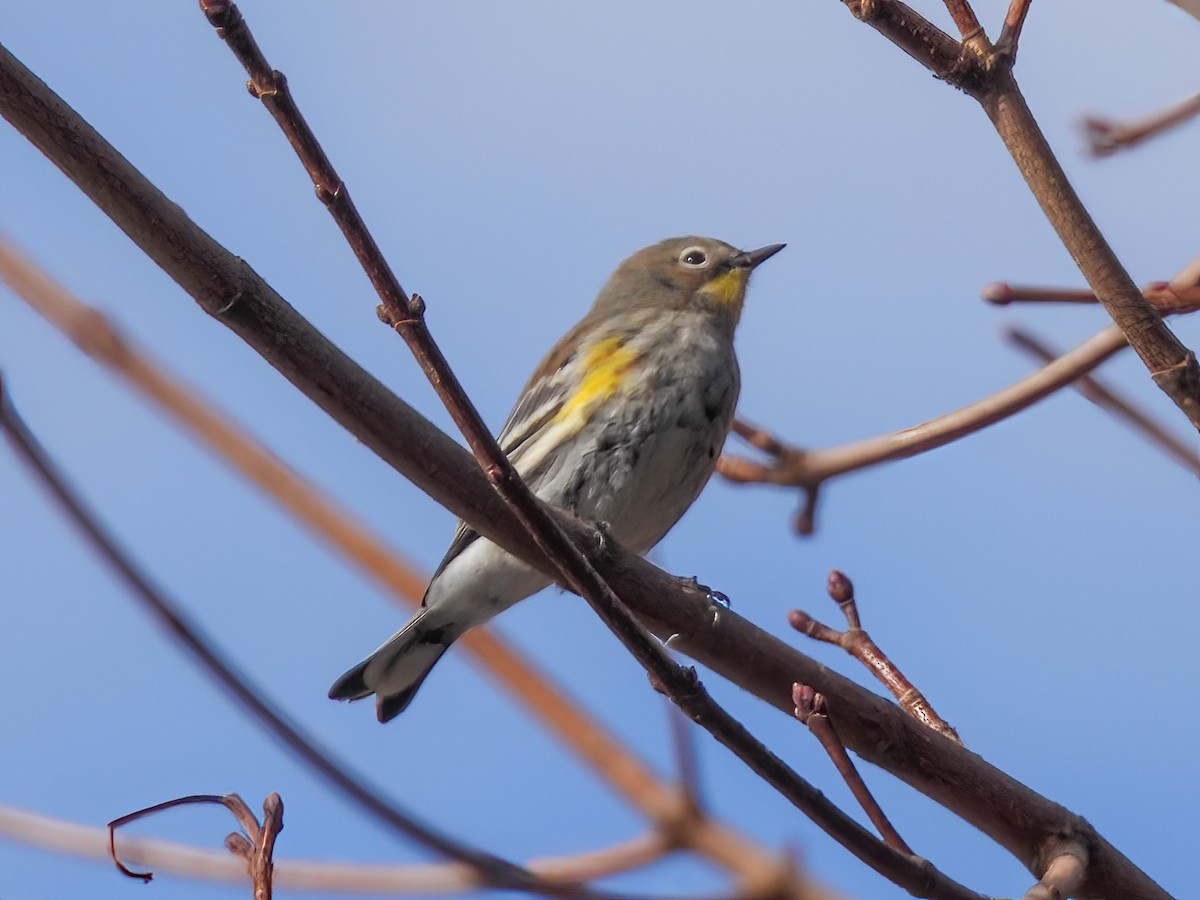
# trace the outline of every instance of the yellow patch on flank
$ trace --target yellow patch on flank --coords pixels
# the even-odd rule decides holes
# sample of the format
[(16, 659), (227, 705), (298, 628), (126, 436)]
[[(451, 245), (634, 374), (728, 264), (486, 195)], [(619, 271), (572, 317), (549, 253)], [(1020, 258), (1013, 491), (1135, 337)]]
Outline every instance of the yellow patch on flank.
[(554, 422), (561, 422), (579, 418), (581, 425), (594, 409), (609, 398), (620, 386), (624, 377), (636, 360), (636, 354), (625, 346), (623, 338), (611, 337), (598, 342), (591, 350), (583, 362), (583, 377), (579, 387), (573, 395), (569, 397), (555, 417)]
[(746, 268), (732, 268), (718, 276), (700, 289), (701, 293), (709, 294), (725, 305), (737, 309), (741, 307), (744, 297)]

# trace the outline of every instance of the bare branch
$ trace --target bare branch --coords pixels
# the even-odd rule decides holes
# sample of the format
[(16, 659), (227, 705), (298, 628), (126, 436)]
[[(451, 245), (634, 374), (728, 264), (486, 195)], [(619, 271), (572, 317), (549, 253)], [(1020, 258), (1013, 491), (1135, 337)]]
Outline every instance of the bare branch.
[(130, 870), (121, 862), (116, 849), (116, 832), (119, 827), (168, 809), (190, 804), (213, 804), (225, 806), (239, 822), (246, 834), (236, 833), (228, 835), (225, 842), (228, 849), (243, 860), (252, 882), (254, 900), (271, 900), (273, 889), (273, 855), (275, 842), (283, 826), (283, 803), (278, 793), (270, 793), (264, 801), (264, 816), (261, 824), (239, 795), (231, 793), (224, 795), (192, 795), (157, 804), (122, 816), (109, 822), (107, 828), (110, 857), (118, 869), (127, 876), (147, 882), (154, 878), (151, 872), (138, 873)]
[[(1013, 56), (989, 49), (983, 35), (961, 45), (954, 64), (944, 65), (948, 53), (916, 58), (944, 80), (974, 97), (989, 117), (1034, 196), (1087, 281), (1147, 368), (1154, 381), (1200, 430), (1200, 367), (1194, 354), (1180, 342), (1140, 294), (1071, 185), (1034, 118), (1012, 74)], [(927, 34), (935, 27), (919, 14), (895, 0), (848, 3), (852, 12), (899, 44), (894, 34), (878, 25), (902, 17), (904, 34)], [(948, 0), (954, 6), (966, 0)]]
[(1031, 0), (1011, 0), (1009, 7), (1006, 14), (1001, 32), (996, 44), (996, 50), (998, 54), (1003, 54), (1014, 60), (1017, 56), (1019, 40), (1029, 9)]
[(266, 727), (276, 738), (375, 817), (411, 839), (436, 852), (477, 868), (482, 882), (496, 886), (517, 887), (536, 892), (543, 888), (534, 877), (508, 862), (465, 845), (419, 822), (415, 817), (385, 799), (383, 791), (349, 774), (344, 765), (319, 747), (263, 699), (264, 693), (234, 669), (148, 578), (140, 572), (74, 492), (13, 407), (6, 386), (0, 380), (0, 427), (18, 454), (44, 484), (93, 546), (160, 623), (179, 640), (241, 706)]
[(858, 772), (828, 717), (824, 697), (807, 685), (795, 684), (793, 690), (796, 717), (807, 726), (822, 746), (863, 810), (879, 832), (884, 842), (901, 853), (911, 856), (915, 855), (891, 824)]
[[(430, 332), (424, 316), (425, 303), (419, 295), (406, 296), (354, 206), (345, 187), (285, 89), (283, 78), (274, 72), (271, 110), (314, 179), (319, 192), (380, 295), (380, 318), (400, 333), (466, 440), (485, 475), (550, 564), (556, 579), (581, 596), (674, 703), (826, 832), (869, 865), (903, 886), (934, 890), (944, 897), (977, 897), (927, 866), (920, 866), (890, 848), (873, 846), (873, 838), (760, 742), (708, 694), (693, 668), (676, 665), (659, 641), (644, 628), (553, 513), (526, 486), (489, 431)], [(203, 0), (202, 4), (251, 75), (270, 70), (232, 3)], [(336, 196), (324, 198), (321, 185), (337, 184)]]
[[(41, 271), (0, 236), (0, 278), (90, 356), (119, 373), (212, 449), (279, 501), (281, 505), (397, 596), (415, 605), (420, 602), (428, 579), (359, 522), (318, 490), (120, 332), (103, 314), (79, 300)], [(481, 627), (465, 635), (461, 641), (493, 679), (525, 704), (526, 708), (624, 797), (655, 822), (670, 827), (684, 844), (744, 878), (756, 878), (776, 864), (776, 857), (722, 823), (704, 816), (692, 816), (682, 828), (677, 813), (677, 793), (585, 710), (582, 704), (493, 632)]]
[(695, 744), (695, 735), (689, 721), (678, 707), (672, 704), (667, 711), (672, 744), (676, 759), (679, 785), (683, 796), (683, 805), (689, 814), (699, 814), (702, 808), (701, 793), (701, 782)]
[[(1119, 396), (1093, 376), (1084, 376), (1072, 384), (1087, 399), (1128, 423), (1137, 431), (1193, 473), (1200, 475), (1200, 456), (1193, 447), (1173, 434), (1161, 423), (1156, 421), (1132, 402)], [(1054, 358), (1054, 351), (1027, 331), (1014, 328), (1007, 333), (1010, 342), (1029, 353), (1033, 357), (1043, 362)]]
[[(137, 244), (209, 313), (240, 336), (305, 394), (417, 487), (501, 547), (550, 575), (549, 563), (531, 544), (467, 453), (348, 358), (309, 324), (243, 262), (206, 235), (75, 112), (0, 47), (0, 112), (71, 178)], [(1077, 834), (1092, 848), (1089, 883), (1103, 887), (1079, 897), (1166, 898), (1166, 894), (1087, 823), (969, 753), (920, 727), (896, 708), (725, 609), (715, 622), (705, 593), (690, 582), (669, 575), (615, 547), (609, 555), (595, 560), (620, 594), (660, 637), (681, 635), (672, 646), (791, 716), (790, 685), (798, 680), (820, 690), (838, 710), (839, 734), (850, 749), (929, 795), (996, 840), (1033, 871), (1046, 833)], [(558, 518), (578, 540), (588, 541), (592, 529), (565, 516)]]
[[(274, 885), (284, 890), (374, 894), (389, 893), (419, 895), (479, 891), (479, 876), (471, 867), (458, 863), (412, 864), (333, 863), (298, 860), (275, 860)], [(666, 856), (671, 850), (657, 831), (612, 846), (567, 857), (546, 857), (532, 860), (524, 867), (549, 883), (568, 885), (640, 869)], [(162, 872), (209, 881), (243, 883), (246, 877), (245, 864), (228, 853), (122, 833), (116, 841), (121, 858)], [(76, 824), (0, 804), (0, 836), (18, 843), (73, 856), (99, 860), (108, 859), (109, 829)]]
[(841, 0), (853, 15), (879, 32), (940, 78), (949, 79), (960, 66), (960, 46), (958, 42), (903, 3), (894, 0)]
[(1087, 849), (1076, 841), (1063, 841), (1061, 846), (1057, 848), (1040, 880), (1024, 894), (1022, 900), (1063, 900), (1067, 898), (1077, 896), (1077, 892), (1087, 879)]
[(967, 46), (980, 39), (986, 39), (983, 29), (970, 4), (969, 0), (944, 0), (945, 5), (960, 33), (962, 45)]
[(789, 447), (771, 466), (737, 458), (722, 459), (717, 471), (731, 480), (799, 487), (810, 490), (830, 478), (881, 463), (909, 457), (931, 450), (971, 434), (1012, 415), (1065, 386), (1091, 370), (1127, 344), (1117, 326), (1110, 326), (1040, 370), (1010, 386), (960, 409), (907, 429), (832, 448), (812, 451)]
[[(1193, 271), (1194, 262), (1169, 282), (1153, 282), (1142, 289), (1143, 298), (1161, 315), (1168, 315), (1193, 312), (1200, 308), (1200, 286), (1193, 280), (1199, 273)], [(1080, 289), (1066, 289), (1019, 285), (998, 282), (985, 285), (980, 294), (982, 299), (995, 305), (1006, 305), (1016, 302), (1097, 304), (1099, 300), (1093, 292)]]
[(1187, 416), (1194, 426), (1200, 429), (1200, 368), (1194, 354), (1175, 337), (1160, 315), (1144, 299), (1075, 192), (1030, 111), (1010, 72), (1003, 68), (992, 77), (987, 90), (976, 95), (1049, 220), (1073, 258), (1087, 282), (1144, 363), (1155, 382)]
[(838, 605), (847, 621), (848, 628), (844, 631), (833, 629), (800, 610), (791, 610), (787, 616), (789, 624), (798, 631), (813, 639), (839, 646), (866, 667), (893, 695), (902, 709), (925, 726), (961, 745), (962, 741), (953, 727), (938, 715), (924, 696), (886, 655), (861, 627), (852, 583), (848, 577), (835, 568), (827, 578), (827, 592)]
[(1143, 119), (1123, 122), (1097, 115), (1091, 115), (1084, 118), (1082, 125), (1090, 154), (1099, 158), (1111, 156), (1121, 150), (1131, 148), (1179, 125), (1200, 114), (1200, 93)]

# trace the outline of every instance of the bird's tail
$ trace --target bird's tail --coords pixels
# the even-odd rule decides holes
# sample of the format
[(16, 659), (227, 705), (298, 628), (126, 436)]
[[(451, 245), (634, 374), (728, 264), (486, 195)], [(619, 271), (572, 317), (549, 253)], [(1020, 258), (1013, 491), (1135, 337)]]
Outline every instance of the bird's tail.
[(329, 690), (329, 698), (339, 700), (357, 700), (375, 694), (377, 715), (380, 722), (388, 722), (409, 705), (428, 674), (458, 634), (454, 631), (425, 622), (431, 609), (424, 608), (400, 630), (364, 661), (340, 677)]

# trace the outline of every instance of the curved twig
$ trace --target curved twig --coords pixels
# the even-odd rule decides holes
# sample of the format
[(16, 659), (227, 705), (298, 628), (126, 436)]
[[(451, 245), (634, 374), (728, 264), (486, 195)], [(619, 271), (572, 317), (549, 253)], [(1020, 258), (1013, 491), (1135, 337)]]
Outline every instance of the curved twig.
[[(243, 262), (205, 234), (94, 130), (6, 51), (0, 48), (0, 112), (57, 165), (208, 313), (239, 335), (313, 401), (416, 486), (489, 539), (545, 572), (550, 565), (531, 545), (468, 454), (332, 345)], [(849, 748), (937, 800), (1004, 846), (1033, 871), (1044, 834), (1079, 834), (1092, 850), (1089, 882), (1104, 887), (1090, 897), (1164, 898), (1166, 894), (1090, 825), (971, 754), (909, 721), (899, 710), (725, 609), (715, 621), (704, 591), (614, 547), (607, 557), (595, 559), (625, 601), (662, 637), (681, 635), (673, 647), (791, 715), (790, 685), (798, 680), (822, 691), (838, 717), (839, 733)], [(563, 516), (562, 521), (579, 540), (587, 540), (592, 530)]]

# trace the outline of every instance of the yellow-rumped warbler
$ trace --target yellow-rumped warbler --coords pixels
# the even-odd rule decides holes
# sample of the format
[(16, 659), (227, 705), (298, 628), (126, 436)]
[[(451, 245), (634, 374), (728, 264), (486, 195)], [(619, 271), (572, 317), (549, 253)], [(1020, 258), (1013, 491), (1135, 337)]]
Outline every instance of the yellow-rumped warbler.
[[(732, 422), (740, 380), (732, 341), (752, 269), (784, 247), (780, 243), (745, 253), (712, 238), (684, 237), (665, 240), (637, 252), (622, 263), (601, 290), (590, 312), (556, 344), (533, 374), (502, 430), (498, 443), (537, 497), (583, 518), (604, 522), (610, 534), (628, 549), (642, 555), (657, 543), (691, 505), (712, 473)], [(447, 553), (430, 582), (420, 612), (368, 658), (339, 679), (328, 692), (332, 699), (357, 700), (375, 693), (378, 719), (385, 723), (405, 709), (441, 655), (457, 637), (548, 585), (551, 580), (460, 523)]]

